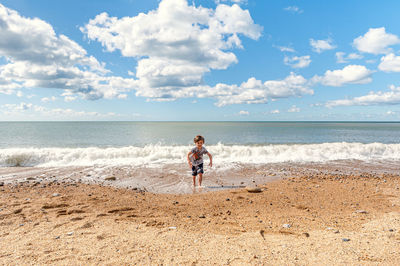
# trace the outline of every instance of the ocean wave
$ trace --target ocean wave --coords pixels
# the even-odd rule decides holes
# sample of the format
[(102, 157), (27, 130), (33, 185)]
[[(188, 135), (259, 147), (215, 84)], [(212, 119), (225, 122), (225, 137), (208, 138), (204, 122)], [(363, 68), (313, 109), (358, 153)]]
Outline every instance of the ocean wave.
[[(10, 148), (0, 149), (0, 167), (21, 166), (39, 166), (43, 167), (66, 166), (118, 165), (147, 166), (159, 164), (186, 163), (186, 155), (192, 146), (177, 146), (147, 145), (143, 147), (134, 146), (113, 148), (100, 148), (96, 147), (84, 148)], [(366, 161), (373, 160), (400, 160), (400, 144), (369, 143), (371, 144), (341, 142), (341, 143), (301, 144), (274, 144), (258, 146), (242, 145), (229, 145), (219, 144), (206, 147), (213, 156), (214, 163), (219, 165), (236, 163), (249, 164), (254, 164), (288, 162), (325, 162), (333, 160), (350, 160), (354, 159)]]

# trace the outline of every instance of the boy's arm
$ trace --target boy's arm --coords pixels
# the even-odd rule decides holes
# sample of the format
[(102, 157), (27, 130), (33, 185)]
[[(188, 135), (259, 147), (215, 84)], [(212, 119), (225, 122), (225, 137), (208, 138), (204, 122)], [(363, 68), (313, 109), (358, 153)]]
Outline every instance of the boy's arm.
[(192, 154), (191, 150), (187, 155), (187, 158), (189, 166), (192, 167), (192, 163), (190, 159), (190, 155), (192, 155)]
[(212, 167), (212, 156), (208, 151), (207, 154), (209, 157), (210, 161), (209, 166)]

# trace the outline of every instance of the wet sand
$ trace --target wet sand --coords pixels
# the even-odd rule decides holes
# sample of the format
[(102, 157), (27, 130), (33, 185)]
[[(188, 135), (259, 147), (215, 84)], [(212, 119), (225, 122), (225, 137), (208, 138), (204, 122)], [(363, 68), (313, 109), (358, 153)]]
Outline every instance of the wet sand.
[[(3, 179), (9, 178), (0, 189), (0, 264), (72, 264), (207, 265), (211, 264), (220, 265), (315, 265), (328, 264), (357, 265), (361, 264), (382, 265), (400, 265), (400, 176), (381, 170), (373, 172), (367, 166), (349, 169), (339, 168), (335, 165), (298, 168), (276, 168), (283, 176), (279, 179), (261, 184), (262, 178), (277, 177), (276, 173), (263, 168), (250, 169), (237, 179), (234, 184), (258, 185), (263, 192), (250, 194), (245, 188), (227, 189), (204, 192), (214, 183), (209, 183), (204, 190), (198, 189), (186, 194), (158, 193), (146, 192), (140, 187), (114, 187), (108, 185), (125, 180), (119, 176), (114, 180), (84, 183), (85, 169), (79, 169), (81, 178), (61, 179), (52, 176), (54, 169), (37, 178), (37, 173), (31, 172), (31, 177), (19, 177), (17, 169), (2, 172)], [(22, 174), (36, 169), (23, 169)], [(259, 173), (259, 179), (251, 177), (255, 173)], [(222, 179), (226, 187), (232, 184)]]

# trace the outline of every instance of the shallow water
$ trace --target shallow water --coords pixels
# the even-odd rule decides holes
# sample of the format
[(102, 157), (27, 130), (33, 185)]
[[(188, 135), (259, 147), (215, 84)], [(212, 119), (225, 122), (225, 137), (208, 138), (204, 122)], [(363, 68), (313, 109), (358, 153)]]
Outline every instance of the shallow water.
[[(383, 161), (367, 162), (356, 160), (341, 160), (327, 163), (287, 163), (253, 164), (238, 164), (228, 169), (206, 168), (201, 188), (192, 186), (191, 170), (185, 164), (174, 164), (157, 167), (134, 167), (127, 165), (123, 166), (91, 167), (6, 167), (0, 168), (0, 181), (10, 184), (14, 184), (22, 182), (35, 183), (63, 182), (72, 183), (78, 182), (111, 186), (123, 188), (143, 190), (154, 193), (195, 193), (240, 188), (261, 185), (279, 179), (300, 176), (310, 176), (320, 173), (339, 175), (346, 175), (366, 173), (379, 176), (385, 173), (399, 174), (399, 164), (395, 161)], [(115, 177), (116, 181), (107, 181), (106, 177)]]

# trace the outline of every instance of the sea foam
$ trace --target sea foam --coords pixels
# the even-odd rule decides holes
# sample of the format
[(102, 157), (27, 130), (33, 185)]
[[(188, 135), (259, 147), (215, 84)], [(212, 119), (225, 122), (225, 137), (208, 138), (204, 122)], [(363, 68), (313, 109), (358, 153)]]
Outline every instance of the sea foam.
[[(87, 148), (12, 148), (0, 149), (0, 167), (19, 166), (37, 166), (44, 167), (67, 166), (85, 166), (102, 165), (106, 166), (121, 165), (144, 166), (152, 166), (160, 164), (186, 163), (186, 156), (192, 146), (179, 146), (147, 145), (143, 147), (134, 146), (110, 148), (91, 147)], [(213, 156), (213, 161), (215, 165), (246, 164), (255, 164), (289, 162), (325, 162), (333, 160), (350, 160), (354, 159), (366, 161), (373, 160), (400, 160), (400, 144), (369, 143), (371, 144), (341, 142), (341, 143), (301, 144), (238, 145), (229, 145), (219, 144), (206, 147)]]

